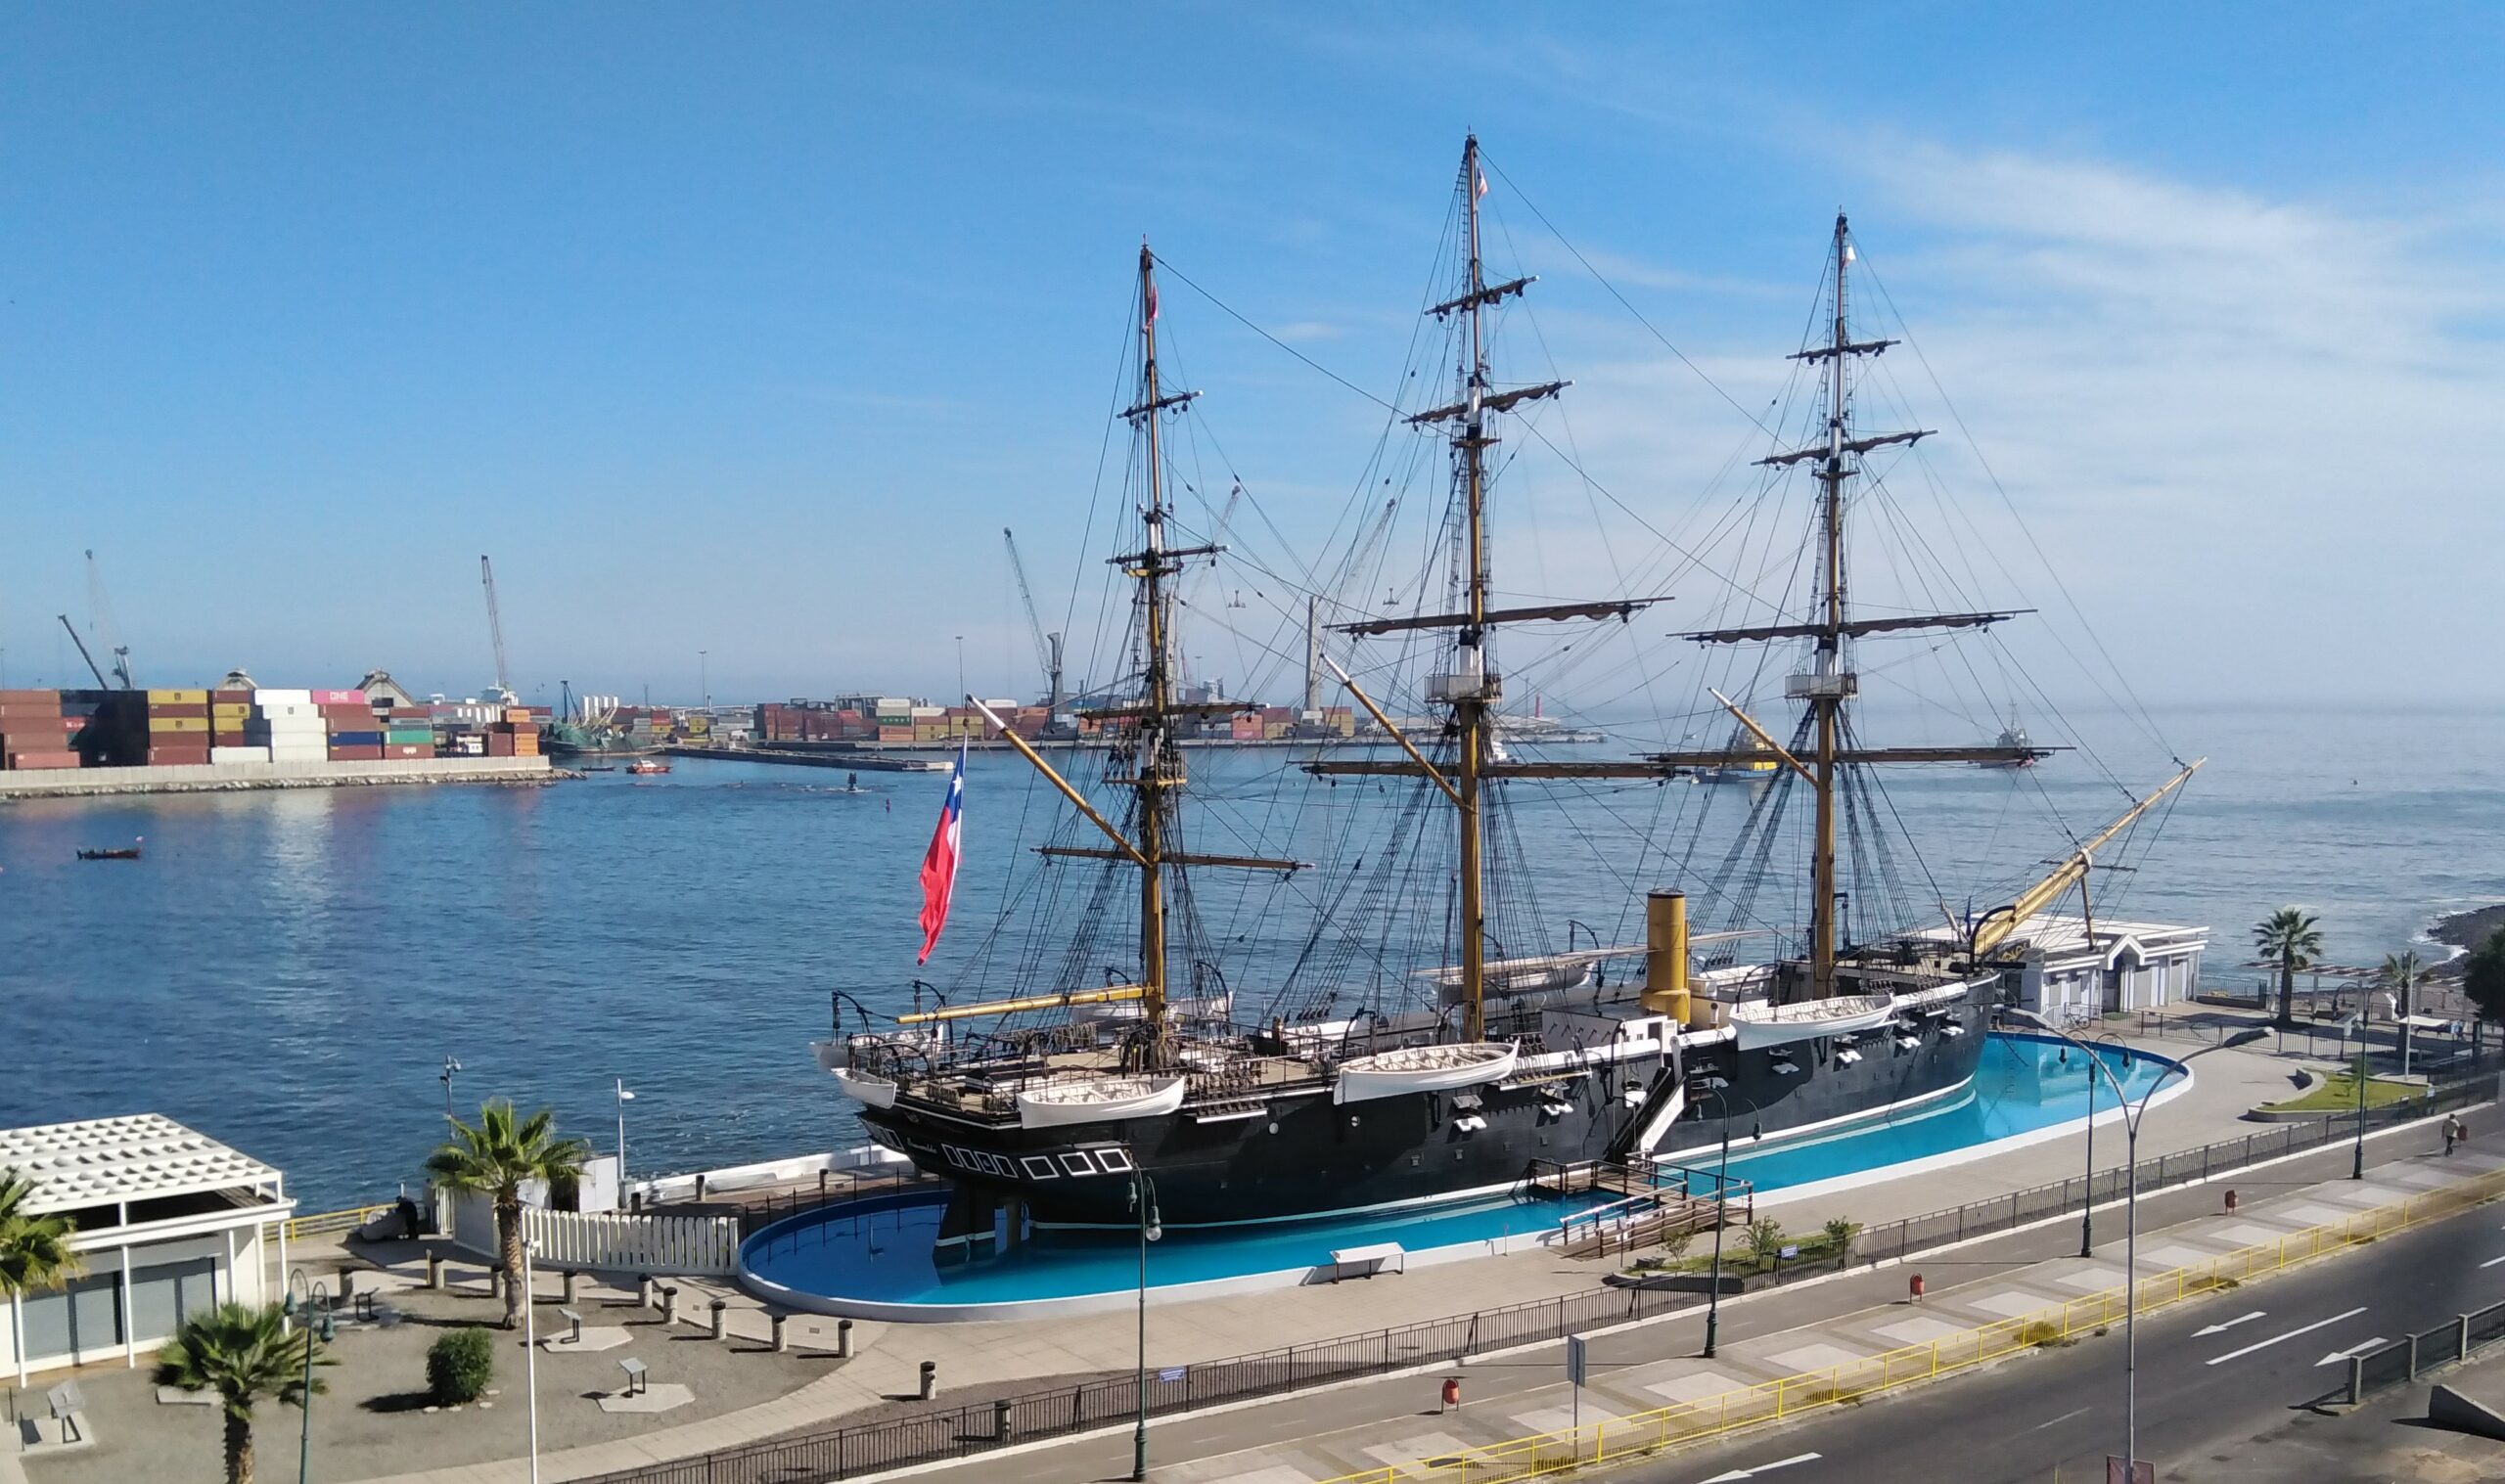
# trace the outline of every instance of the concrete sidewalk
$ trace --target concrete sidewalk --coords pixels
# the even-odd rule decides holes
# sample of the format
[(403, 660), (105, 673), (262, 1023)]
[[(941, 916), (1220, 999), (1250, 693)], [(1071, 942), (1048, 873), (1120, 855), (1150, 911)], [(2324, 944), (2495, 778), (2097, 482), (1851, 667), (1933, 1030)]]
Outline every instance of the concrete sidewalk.
[[(1456, 1414), (1437, 1411), (1437, 1375), (1393, 1378), (1343, 1389), (1318, 1407), (1313, 1399), (1291, 1399), (1200, 1421), (1198, 1428), (1166, 1423), (1152, 1432), (1153, 1478), (1167, 1484), (1306, 1484), (1369, 1474), (1387, 1484), (1411, 1465), (1575, 1425), (1575, 1397), (1562, 1381), (1562, 1346), (1457, 1367), (1466, 1401)], [(1592, 1380), (1581, 1397), (1582, 1424), (1646, 1412), (1852, 1362), (2048, 1309), (2121, 1284), (2124, 1273), (2122, 1242), (2101, 1243), (2090, 1258), (2069, 1256), (1992, 1273), (1926, 1296), (1850, 1308), (1810, 1324), (1733, 1336), (1741, 1305), (1725, 1305), (1724, 1342), (1711, 1362), (1697, 1357), (1694, 1323), (1654, 1322), (1588, 1340)], [(2142, 1235), (2135, 1273), (2143, 1279), (2505, 1171), (2505, 1155), (2465, 1151), (2453, 1158), (2420, 1154), (2378, 1167), (2367, 1180), (2324, 1179), (2259, 1203)], [(1031, 1484), (1082, 1484), (1126, 1474), (1130, 1441), (1121, 1435), (1038, 1448), (1011, 1462), (997, 1455), (934, 1472), (969, 1479), (1015, 1476)]]
[[(834, 1372), (768, 1403), (615, 1442), (544, 1457), (543, 1478), (577, 1478), (862, 1419), (915, 1394), (921, 1362), (936, 1363), (940, 1403), (966, 1403), (1046, 1389), (1077, 1377), (1129, 1373), (1136, 1360), (1136, 1319), (1126, 1310), (1077, 1318), (943, 1325), (854, 1324), (852, 1359)], [(1152, 1306), (1149, 1318), (1150, 1362), (1157, 1367), (1199, 1365), (1279, 1347), (1594, 1290), (1613, 1266), (1536, 1250), (1420, 1268), (1412, 1274)], [(1820, 1195), (1766, 1202), (1789, 1230), (1809, 1233), (1836, 1216), (1869, 1227), (2083, 1175), (2082, 1143), (2073, 1132), (1960, 1164)], [(2263, 1053), (2222, 1051), (2199, 1058), (2194, 1083), (2147, 1115), (2138, 1149), (2143, 1160), (2265, 1129), (2237, 1121), (2247, 1108), (2289, 1093), (2291, 1061)], [(682, 1315), (700, 1319), (714, 1296), (725, 1300), (730, 1336), (761, 1344), (770, 1327), (764, 1305), (727, 1282), (680, 1280)], [(521, 1462), (395, 1476), (386, 1484), (483, 1484), (525, 1477)], [(837, 1321), (797, 1315), (789, 1324), (794, 1345), (833, 1350)], [(2097, 1167), (2119, 1169), (2126, 1150), (2111, 1109), (2100, 1107)], [(2179, 1057), (2193, 1049), (2180, 1037), (2130, 1041), (2138, 1049)], [(2284, 1176), (2285, 1168), (2238, 1176), (2237, 1184), (2256, 1195)], [(1785, 1293), (1826, 1304), (1834, 1298), (1811, 1284)], [(2019, 1245), (2017, 1261), (2046, 1255)], [(2217, 1197), (2202, 1192), (2203, 1210)]]

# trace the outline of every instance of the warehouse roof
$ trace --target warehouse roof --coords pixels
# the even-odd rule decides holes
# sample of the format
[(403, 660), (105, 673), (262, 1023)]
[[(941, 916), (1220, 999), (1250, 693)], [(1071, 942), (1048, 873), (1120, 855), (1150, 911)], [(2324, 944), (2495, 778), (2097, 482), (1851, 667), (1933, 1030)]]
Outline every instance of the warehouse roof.
[(246, 1187), (268, 1187), (274, 1196), (281, 1177), (276, 1169), (161, 1115), (153, 1113), (0, 1130), (0, 1169), (15, 1169), (35, 1186), (26, 1207), (31, 1212), (63, 1210)]

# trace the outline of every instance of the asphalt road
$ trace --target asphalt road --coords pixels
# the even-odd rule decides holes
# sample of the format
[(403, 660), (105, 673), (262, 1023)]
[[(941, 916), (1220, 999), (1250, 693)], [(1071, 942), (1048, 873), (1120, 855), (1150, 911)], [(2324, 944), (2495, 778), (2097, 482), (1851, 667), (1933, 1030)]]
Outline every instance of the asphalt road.
[[(2140, 1320), (2137, 1374), (2139, 1451), (2163, 1479), (2216, 1484), (2331, 1484), (2338, 1480), (2410, 1477), (2378, 1463), (2366, 1427), (2314, 1410), (2311, 1404), (2342, 1388), (2346, 1367), (2333, 1358), (2418, 1330), (2505, 1298), (2505, 1205), (2490, 1204), (2213, 1297), (2163, 1310)], [(2051, 1480), (2102, 1481), (2108, 1456), (2123, 1452), (2125, 1340), (2118, 1325), (2110, 1334), (2010, 1360), (1990, 1369), (1854, 1407), (1822, 1412), (1800, 1425), (1614, 1471), (1612, 1477), (1675, 1484), (1763, 1479), (1772, 1484), (2044, 1484)], [(2497, 1477), (2482, 1470), (2452, 1478)]]

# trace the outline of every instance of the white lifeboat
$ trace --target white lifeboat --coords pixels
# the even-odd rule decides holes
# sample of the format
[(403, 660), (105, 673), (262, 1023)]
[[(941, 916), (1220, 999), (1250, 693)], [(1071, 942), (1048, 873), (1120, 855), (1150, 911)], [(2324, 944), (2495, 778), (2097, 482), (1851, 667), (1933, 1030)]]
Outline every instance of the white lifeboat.
[(1895, 1012), (1891, 995), (1844, 996), (1780, 1005), (1764, 1000), (1740, 1001), (1729, 1006), (1729, 1023), (1734, 1027), (1739, 1048), (1756, 1049), (1822, 1037), (1854, 1034), (1886, 1025)]
[(1416, 1092), (1474, 1086), (1500, 1081), (1512, 1074), (1519, 1057), (1519, 1045), (1510, 1043), (1439, 1044), (1403, 1048), (1350, 1059), (1341, 1064), (1333, 1094), (1335, 1103), (1356, 1102)]
[(1187, 1090), (1182, 1076), (1153, 1077), (1116, 1076), (1067, 1080), (1042, 1084), (1021, 1091), (1017, 1096), (1021, 1126), (1032, 1128), (1169, 1115), (1179, 1109)]
[(869, 1107), (884, 1109), (892, 1106), (899, 1090), (894, 1081), (851, 1068), (845, 1061), (845, 1049), (837, 1042), (816, 1042), (811, 1044), (819, 1065), (834, 1076), (841, 1091)]

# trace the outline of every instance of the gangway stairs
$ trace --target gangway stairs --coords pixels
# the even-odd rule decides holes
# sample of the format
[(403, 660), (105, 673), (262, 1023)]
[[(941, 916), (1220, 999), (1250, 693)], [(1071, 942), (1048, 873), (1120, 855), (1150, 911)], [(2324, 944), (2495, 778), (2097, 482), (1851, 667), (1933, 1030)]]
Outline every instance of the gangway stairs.
[(1720, 1182), (1713, 1172), (1649, 1161), (1634, 1165), (1611, 1160), (1564, 1164), (1535, 1162), (1530, 1185), (1539, 1192), (1563, 1195), (1600, 1192), (1614, 1193), (1617, 1198), (1562, 1218), (1553, 1250), (1565, 1257), (1591, 1258), (1623, 1253), (1684, 1235), (1710, 1230), (1718, 1224), (1746, 1226), (1754, 1217), (1753, 1186), (1741, 1181)]

